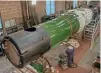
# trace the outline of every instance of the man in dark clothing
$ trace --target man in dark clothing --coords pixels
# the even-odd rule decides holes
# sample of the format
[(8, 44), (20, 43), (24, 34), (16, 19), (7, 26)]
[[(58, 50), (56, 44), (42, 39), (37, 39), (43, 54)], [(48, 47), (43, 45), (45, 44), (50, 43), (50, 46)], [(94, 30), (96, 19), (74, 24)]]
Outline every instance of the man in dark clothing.
[(69, 45), (66, 51), (67, 56), (68, 54), (68, 66), (71, 67), (76, 67), (78, 65), (74, 64), (74, 47), (70, 46)]

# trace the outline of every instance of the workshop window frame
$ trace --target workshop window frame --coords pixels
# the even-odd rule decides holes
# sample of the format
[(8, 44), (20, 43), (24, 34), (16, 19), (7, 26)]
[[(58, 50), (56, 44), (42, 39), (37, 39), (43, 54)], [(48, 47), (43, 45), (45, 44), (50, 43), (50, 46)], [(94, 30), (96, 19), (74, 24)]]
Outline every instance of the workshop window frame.
[(1, 12), (0, 14), (0, 31), (3, 30), (3, 25), (2, 21)]
[(46, 14), (49, 15), (56, 13), (55, 12), (55, 0), (46, 0)]
[(74, 9), (78, 7), (78, 0), (73, 0), (73, 7)]

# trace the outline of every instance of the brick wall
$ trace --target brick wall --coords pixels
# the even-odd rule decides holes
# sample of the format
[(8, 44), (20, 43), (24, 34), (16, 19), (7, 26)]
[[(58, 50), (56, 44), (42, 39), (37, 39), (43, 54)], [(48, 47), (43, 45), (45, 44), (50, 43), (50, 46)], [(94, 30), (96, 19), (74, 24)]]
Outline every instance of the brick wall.
[[(0, 10), (2, 17), (3, 23), (3, 25), (6, 20), (15, 19), (16, 20), (16, 24), (18, 24), (22, 23), (22, 17), (21, 6), (20, 1), (0, 1)], [(37, 3), (35, 7), (36, 16), (37, 16), (39, 22), (41, 22), (41, 17), (44, 15), (46, 15), (46, 10), (45, 12), (46, 5), (45, 7), (46, 3), (45, 1), (37, 1)], [(56, 12), (61, 11), (59, 10), (64, 10), (65, 8), (65, 1), (56, 1)], [(5, 25), (4, 24), (4, 26), (5, 26)]]
[[(3, 23), (3, 25), (6, 20), (15, 19), (16, 20), (16, 24), (19, 24), (23, 22), (22, 18), (21, 5), (20, 1), (0, 1), (0, 10), (2, 17)], [(46, 15), (46, 9), (45, 11), (46, 6), (46, 2), (44, 1), (37, 1), (37, 4), (35, 6), (35, 10), (38, 21), (41, 22), (41, 17), (44, 15)], [(60, 12), (58, 11), (63, 10), (65, 9), (65, 1), (56, 1), (55, 6), (56, 4), (56, 12)]]
[(65, 1), (57, 1), (55, 2), (56, 4), (56, 12), (59, 12), (61, 10), (65, 10)]
[(35, 9), (36, 15), (40, 24), (41, 20), (41, 17), (44, 15), (46, 15), (46, 9), (45, 11), (46, 7), (46, 2), (44, 1), (37, 1), (37, 3), (35, 7)]
[[(17, 25), (18, 24), (22, 23), (22, 17), (21, 6), (20, 1), (0, 1), (0, 10), (2, 18), (3, 23), (3, 25), (6, 20), (15, 19)], [(5, 26), (4, 24), (3, 26)]]

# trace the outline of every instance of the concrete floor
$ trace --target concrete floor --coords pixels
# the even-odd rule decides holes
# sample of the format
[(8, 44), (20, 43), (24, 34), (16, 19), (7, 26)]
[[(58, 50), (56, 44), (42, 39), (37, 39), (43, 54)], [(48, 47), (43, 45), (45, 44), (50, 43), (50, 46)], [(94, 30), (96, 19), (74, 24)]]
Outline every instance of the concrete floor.
[[(94, 58), (92, 57), (86, 57), (90, 54), (86, 54), (89, 52), (89, 47), (88, 49), (89, 45), (87, 45), (91, 42), (85, 41), (80, 43), (82, 45), (80, 47), (75, 50), (75, 63), (76, 63), (80, 66), (76, 68), (70, 68), (65, 70), (61, 70), (61, 68), (57, 67), (59, 69), (60, 73), (87, 73), (90, 71), (85, 68), (89, 66), (85, 66), (90, 62), (88, 61), (93, 61)], [(50, 59), (51, 65), (52, 63), (55, 67), (56, 66), (55, 63), (59, 53), (63, 53), (66, 49), (66, 46), (62, 46), (61, 45), (57, 46), (57, 47), (58, 48), (50, 50), (47, 54), (46, 52), (46, 56), (50, 56), (50, 57), (51, 61)], [(12, 64), (5, 58), (7, 57), (0, 57), (0, 73), (11, 73), (6, 71), (13, 69), (11, 68), (14, 68)], [(93, 48), (94, 52), (92, 52), (94, 55), (95, 56), (97, 55), (95, 54), (97, 50), (95, 49), (100, 47), (100, 43), (98, 42), (100, 42), (98, 38), (95, 43), (95, 47)], [(85, 42), (85, 46), (84, 44)], [(91, 65), (90, 63), (89, 65)], [(82, 61), (83, 60), (85, 61)]]
[(1, 57), (0, 58), (0, 73), (5, 73), (5, 71), (7, 71), (13, 67), (13, 65), (7, 60), (5, 56)]
[(83, 67), (84, 68), (89, 70), (90, 69), (91, 69), (92, 64), (94, 61), (95, 59), (96, 61), (97, 54), (100, 50), (100, 38), (97, 38), (97, 39), (94, 44), (93, 48), (88, 50), (84, 56), (80, 61), (79, 66)]
[[(75, 57), (76, 58), (75, 61), (78, 64), (78, 67), (77, 68), (70, 68), (65, 70), (61, 70), (60, 68), (58, 68), (59, 69), (60, 73), (91, 73), (91, 66), (92, 66), (92, 64), (94, 62), (95, 58), (97, 56), (97, 53), (100, 50), (100, 41), (99, 40), (100, 38), (97, 39), (94, 44), (94, 47), (92, 48), (92, 50), (90, 50), (90, 49), (86, 50), (86, 52), (83, 50), (83, 52), (81, 51), (81, 54), (78, 55), (78, 53), (77, 52), (75, 53)], [(80, 60), (79, 56), (82, 56)], [(82, 45), (84, 47), (85, 46), (86, 47), (86, 45)], [(82, 53), (84, 53), (85, 52), (84, 56)], [(78, 52), (80, 52), (79, 50)], [(77, 50), (76, 50), (77, 51)], [(77, 55), (78, 55), (78, 56)], [(87, 69), (88, 68), (88, 69)]]
[(65, 45), (61, 46), (60, 45), (54, 49), (53, 49), (46, 53), (46, 56), (50, 57), (49, 58), (49, 60), (52, 66), (53, 65), (54, 66), (55, 65), (57, 69), (58, 69), (60, 73), (90, 73), (91, 67), (94, 61), (96, 56), (97, 56), (97, 54), (100, 49), (100, 43), (99, 39), (101, 38), (98, 37), (95, 42), (94, 45), (94, 46), (91, 51), (90, 46), (90, 44), (91, 46), (90, 41), (84, 40), (86, 41), (81, 42), (83, 41), (80, 42), (80, 47), (75, 49), (75, 58), (74, 56), (75, 60), (74, 58), (76, 64), (78, 64), (78, 67), (76, 68), (69, 68), (65, 70), (62, 70), (60, 67), (56, 66), (56, 62), (57, 64), (56, 60), (59, 54), (64, 52), (66, 50), (66, 46)]

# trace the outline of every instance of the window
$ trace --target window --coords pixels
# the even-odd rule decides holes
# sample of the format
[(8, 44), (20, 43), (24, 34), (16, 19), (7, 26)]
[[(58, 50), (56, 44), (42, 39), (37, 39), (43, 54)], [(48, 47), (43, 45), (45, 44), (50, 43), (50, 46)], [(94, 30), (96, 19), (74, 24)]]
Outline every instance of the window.
[(78, 1), (77, 0), (73, 0), (73, 8), (76, 8), (78, 4)]
[(15, 19), (10, 19), (12, 20), (6, 20), (5, 23), (5, 28), (11, 27), (16, 25), (16, 23)]
[(0, 30), (2, 30), (2, 20), (0, 15)]
[(55, 12), (55, 0), (46, 0), (46, 11), (47, 15), (54, 14)]

